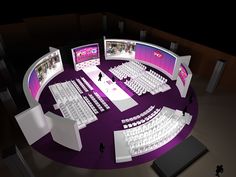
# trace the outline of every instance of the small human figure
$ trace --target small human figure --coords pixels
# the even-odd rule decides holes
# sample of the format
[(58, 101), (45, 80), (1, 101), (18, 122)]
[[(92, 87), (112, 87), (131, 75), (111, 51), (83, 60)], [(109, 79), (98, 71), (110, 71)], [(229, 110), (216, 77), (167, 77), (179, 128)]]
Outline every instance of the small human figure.
[(187, 110), (187, 105), (186, 105), (183, 110), (183, 115), (184, 117)]
[(103, 154), (105, 147), (103, 143), (100, 143), (99, 149), (101, 154), (102, 152)]
[(116, 77), (112, 76), (112, 82), (115, 82), (115, 78)]
[(223, 173), (224, 169), (223, 170), (223, 165), (217, 165), (216, 168), (216, 176), (219, 177), (221, 176), (218, 174)]
[(102, 75), (101, 71), (98, 76), (99, 77), (98, 81), (101, 81)]
[(189, 97), (189, 104), (193, 103), (192, 102), (193, 97), (193, 93), (191, 93)]

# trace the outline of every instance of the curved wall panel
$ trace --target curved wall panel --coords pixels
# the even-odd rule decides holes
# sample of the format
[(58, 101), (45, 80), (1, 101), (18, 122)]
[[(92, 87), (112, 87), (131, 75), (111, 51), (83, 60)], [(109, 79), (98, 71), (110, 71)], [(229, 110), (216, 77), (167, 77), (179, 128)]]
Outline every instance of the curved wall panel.
[(177, 79), (178, 71), (181, 61), (179, 58), (179, 56), (172, 52), (166, 49), (156, 45), (151, 44), (138, 41), (119, 39), (105, 39), (104, 37), (104, 45), (105, 59), (129, 60), (137, 60), (141, 62), (157, 69), (162, 72), (170, 78), (170, 79), (175, 80)]

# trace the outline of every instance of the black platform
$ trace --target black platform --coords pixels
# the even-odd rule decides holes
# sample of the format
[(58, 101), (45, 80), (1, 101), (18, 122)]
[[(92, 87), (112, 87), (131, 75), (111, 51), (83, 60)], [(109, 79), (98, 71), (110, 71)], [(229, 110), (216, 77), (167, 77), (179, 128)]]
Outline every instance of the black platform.
[(195, 138), (192, 135), (185, 140), (174, 148), (169, 151), (153, 162), (152, 166), (157, 173), (161, 177), (172, 177), (176, 176), (195, 161), (208, 151), (206, 147), (200, 142)]

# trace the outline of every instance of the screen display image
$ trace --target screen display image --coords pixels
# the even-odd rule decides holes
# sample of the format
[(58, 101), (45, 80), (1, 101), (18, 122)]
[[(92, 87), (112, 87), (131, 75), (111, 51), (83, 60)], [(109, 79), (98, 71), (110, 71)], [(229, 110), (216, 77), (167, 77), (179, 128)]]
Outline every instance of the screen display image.
[(185, 85), (186, 79), (188, 75), (188, 73), (186, 69), (183, 64), (181, 64), (179, 70), (178, 76), (179, 76), (183, 84), (184, 85)]
[(134, 59), (135, 57), (135, 45), (137, 45), (133, 42), (117, 41), (106, 41), (106, 55), (109, 57), (125, 58), (129, 58)]
[(52, 76), (57, 72), (61, 70), (62, 66), (61, 60), (60, 59), (58, 55), (55, 55), (53, 56), (50, 55), (44, 59), (35, 67), (35, 71), (37, 75), (38, 81), (39, 79), (40, 86), (41, 86)]
[(174, 56), (160, 49), (150, 46), (144, 45), (146, 44), (141, 44), (137, 43), (135, 49), (135, 59), (149, 63), (160, 68), (165, 71), (169, 74), (172, 75), (174, 70), (175, 64), (177, 58)]
[(91, 45), (82, 47), (74, 48), (73, 51), (74, 59), (76, 64), (79, 63), (93, 59), (95, 59), (99, 58), (99, 48), (98, 44), (95, 44)]
[(29, 85), (28, 83), (30, 91), (32, 96), (34, 97), (32, 98), (35, 98), (37, 94), (39, 89), (40, 89), (40, 84), (38, 79), (37, 74), (34, 69), (31, 73), (30, 77), (29, 78)]

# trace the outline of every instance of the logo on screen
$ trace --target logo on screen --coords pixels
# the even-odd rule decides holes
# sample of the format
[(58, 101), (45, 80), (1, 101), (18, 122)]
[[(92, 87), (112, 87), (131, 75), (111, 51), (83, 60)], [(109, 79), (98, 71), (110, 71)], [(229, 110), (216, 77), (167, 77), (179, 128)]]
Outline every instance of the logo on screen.
[(155, 51), (154, 53), (154, 57), (155, 56), (159, 58), (162, 58), (163, 56), (160, 51)]
[(96, 54), (97, 54), (97, 49), (95, 48), (86, 48), (81, 50), (77, 52), (76, 51), (76, 56), (79, 57), (83, 57), (90, 56)]

